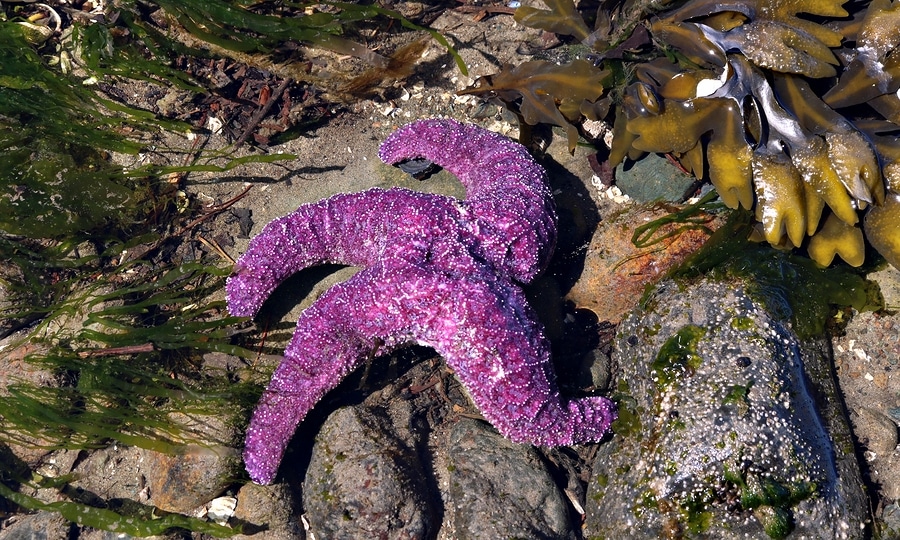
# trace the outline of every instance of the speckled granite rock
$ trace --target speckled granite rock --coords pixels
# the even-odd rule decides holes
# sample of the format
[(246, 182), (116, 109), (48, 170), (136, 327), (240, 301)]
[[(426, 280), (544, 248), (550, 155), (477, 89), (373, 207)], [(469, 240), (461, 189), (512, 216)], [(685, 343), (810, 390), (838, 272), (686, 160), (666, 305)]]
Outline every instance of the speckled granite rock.
[(4, 526), (0, 533), (0, 537), (6, 540), (52, 540), (69, 538), (72, 525), (56, 512), (41, 511), (32, 514), (20, 515), (4, 521)]
[(301, 521), (294, 515), (293, 511), (297, 506), (294, 495), (287, 485), (282, 483), (270, 486), (265, 486), (247, 482), (236, 494), (237, 504), (235, 509), (234, 518), (251, 525), (245, 527), (247, 534), (237, 534), (232, 540), (249, 540), (263, 536), (268, 540), (303, 540), (306, 536)]
[(231, 483), (238, 462), (236, 450), (224, 447), (188, 447), (182, 455), (171, 455), (134, 447), (116, 445), (89, 453), (86, 458), (77, 463), (73, 471), (77, 476), (72, 485), (86, 492), (100, 494), (105, 499), (118, 498), (127, 499), (154, 506), (168, 512), (191, 514), (197, 509), (217, 496)]
[(839, 385), (849, 411), (854, 434), (859, 442), (865, 462), (865, 472), (873, 488), (875, 516), (883, 521), (881, 534), (883, 538), (900, 538), (900, 510), (897, 505), (900, 495), (900, 447), (898, 443), (898, 427), (900, 423), (900, 270), (888, 267), (866, 276), (877, 283), (885, 301), (885, 311), (876, 313), (871, 312), (855, 313), (842, 334), (834, 337), (833, 345)]
[(739, 283), (701, 282), (692, 284), (663, 283), (647, 304), (646, 312), (628, 317), (619, 328), (615, 359), (620, 367), (620, 418), (613, 441), (600, 447), (587, 499), (586, 538), (646, 538), (687, 536), (693, 538), (863, 538), (865, 501), (846, 423), (841, 420), (828, 366), (828, 347), (824, 340), (802, 345), (786, 324), (770, 315), (787, 309), (770, 298), (767, 306), (747, 295)]

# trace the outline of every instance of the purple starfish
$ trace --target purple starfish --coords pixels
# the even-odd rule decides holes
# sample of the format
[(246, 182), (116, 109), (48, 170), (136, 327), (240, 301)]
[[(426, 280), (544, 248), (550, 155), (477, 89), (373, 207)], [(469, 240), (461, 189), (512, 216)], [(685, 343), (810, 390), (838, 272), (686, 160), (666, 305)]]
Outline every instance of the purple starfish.
[(382, 355), (404, 344), (415, 343), (434, 348), (454, 370), (487, 420), (512, 441), (553, 446), (600, 440), (615, 417), (615, 406), (603, 397), (589, 397), (563, 402), (556, 388), (547, 338), (516, 282), (528, 282), (546, 267), (556, 241), (556, 215), (544, 172), (522, 146), (487, 130), (445, 119), (417, 121), (396, 131), (383, 143), (379, 155), (389, 165), (424, 156), (457, 176), (468, 192), (465, 200), (396, 188), (339, 195), (305, 206), (267, 225), (236, 264), (227, 284), (228, 311), (237, 316), (253, 316), (279, 283), (300, 269), (329, 262), (363, 267), (353, 278), (331, 288), (302, 314), (284, 357), (255, 411), (247, 432), (244, 457), (250, 477), (258, 483), (271, 483), (290, 437), (311, 408), (376, 348)]

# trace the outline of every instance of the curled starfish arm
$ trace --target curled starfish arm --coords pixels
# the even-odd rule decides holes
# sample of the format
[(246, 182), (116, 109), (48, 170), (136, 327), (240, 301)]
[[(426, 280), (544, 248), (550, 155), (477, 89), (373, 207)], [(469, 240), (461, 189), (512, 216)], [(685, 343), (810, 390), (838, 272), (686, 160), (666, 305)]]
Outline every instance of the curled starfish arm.
[(542, 328), (520, 289), (512, 283), (487, 279), (479, 279), (455, 284), (463, 290), (461, 294), (450, 294), (443, 298), (444, 319), (416, 331), (416, 338), (419, 343), (434, 347), (443, 357), (469, 392), (475, 404), (485, 417), (499, 432), (512, 441), (543, 446), (558, 446), (599, 441), (607, 432), (616, 415), (615, 405), (604, 397), (589, 397), (566, 401), (558, 393), (550, 357), (550, 344), (544, 336)]
[(428, 237), (433, 231), (453, 230), (457, 211), (452, 199), (400, 189), (383, 190), (375, 188), (362, 193), (341, 194), (314, 204), (303, 205), (293, 212), (269, 223), (250, 243), (248, 249), (237, 262), (227, 284), (228, 309), (234, 316), (254, 316), (265, 300), (279, 284), (293, 274), (307, 267), (328, 263), (367, 267), (392, 259), (401, 260), (414, 264), (424, 259), (437, 242)]
[(553, 446), (600, 440), (617, 414), (611, 402), (598, 396), (563, 402), (556, 388), (549, 356), (549, 345), (522, 292), (515, 285), (492, 278), (485, 270), (463, 279), (420, 267), (389, 269), (375, 267), (361, 271), (351, 279), (330, 289), (302, 314), (293, 338), (254, 414), (247, 432), (244, 460), (254, 482), (271, 483), (286, 447), (296, 428), (312, 407), (380, 344), (379, 354), (409, 342), (434, 347), (456, 372), (482, 413), (502, 434), (517, 442)]
[(531, 156), (525, 147), (503, 136), (472, 125), (463, 124), (449, 119), (429, 119), (411, 123), (395, 131), (382, 144), (379, 155), (385, 163), (394, 164), (409, 159), (423, 157), (445, 168), (456, 176), (465, 187), (467, 194), (464, 204), (478, 224), (473, 225), (487, 255), (493, 263), (509, 272), (514, 279), (525, 282), (529, 281), (544, 269), (554, 249), (557, 231), (554, 205), (544, 170)]
[[(284, 359), (276, 369), (253, 414), (246, 434), (244, 456), (246, 469), (256, 483), (267, 484), (273, 480), (284, 452), (295, 430), (318, 401), (375, 350), (378, 336), (374, 335), (353, 319), (374, 308), (359, 296), (377, 285), (372, 276), (376, 271), (368, 269), (361, 271), (350, 279), (331, 288), (301, 315), (291, 341), (285, 350)], [(390, 349), (383, 347), (381, 353)]]
[(546, 446), (558, 446), (601, 440), (616, 417), (615, 405), (604, 397), (593, 397), (564, 401), (558, 393), (550, 355), (550, 345), (536, 316), (519, 287), (504, 279), (498, 279), (488, 267), (472, 269), (464, 276), (441, 274), (426, 268), (410, 268), (398, 273), (385, 273), (370, 293), (374, 305), (383, 306), (373, 312), (359, 313), (356, 317), (377, 321), (369, 330), (370, 334), (380, 335), (388, 346), (409, 341), (434, 348), (455, 372), (486, 419), (504, 435), (513, 441)]

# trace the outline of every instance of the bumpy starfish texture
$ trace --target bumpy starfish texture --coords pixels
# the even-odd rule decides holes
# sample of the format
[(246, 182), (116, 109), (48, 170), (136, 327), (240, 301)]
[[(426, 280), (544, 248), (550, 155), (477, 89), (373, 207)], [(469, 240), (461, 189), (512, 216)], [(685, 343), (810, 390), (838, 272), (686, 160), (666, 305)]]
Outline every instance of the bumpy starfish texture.
[(281, 281), (303, 268), (328, 262), (363, 267), (354, 277), (331, 288), (302, 314), (284, 356), (254, 413), (246, 435), (244, 459), (252, 480), (270, 484), (293, 432), (312, 407), (375, 349), (382, 355), (406, 343), (433, 347), (452, 367), (487, 420), (512, 441), (553, 446), (600, 440), (616, 416), (614, 404), (599, 396), (563, 401), (558, 394), (544, 332), (516, 281), (528, 282), (544, 269), (555, 247), (556, 215), (544, 172), (521, 145), (481, 128), (444, 119), (418, 121), (396, 131), (382, 145), (379, 155), (389, 165), (424, 156), (457, 176), (467, 190), (465, 201), (397, 188), (339, 195), (301, 208), (268, 224), (251, 242), (227, 283), (228, 311), (237, 316), (253, 316)]

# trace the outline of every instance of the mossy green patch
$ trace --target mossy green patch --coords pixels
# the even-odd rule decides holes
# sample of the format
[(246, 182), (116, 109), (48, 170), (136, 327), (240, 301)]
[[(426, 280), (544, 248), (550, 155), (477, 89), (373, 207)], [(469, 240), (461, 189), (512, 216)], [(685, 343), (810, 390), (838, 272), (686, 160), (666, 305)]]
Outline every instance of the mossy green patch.
[(651, 365), (658, 385), (663, 388), (667, 388), (680, 379), (700, 367), (702, 359), (697, 353), (697, 347), (700, 340), (706, 333), (706, 328), (694, 325), (687, 325), (679, 330), (664, 343)]
[(637, 407), (637, 402), (630, 396), (624, 394), (620, 394), (613, 397), (617, 405), (618, 415), (611, 425), (611, 430), (616, 434), (623, 437), (642, 437), (643, 433), (643, 425), (641, 421), (641, 414)]
[(749, 317), (745, 316), (737, 316), (732, 318), (730, 324), (731, 327), (737, 330), (744, 331), (752, 330), (755, 326), (753, 319)]
[(793, 529), (794, 525), (790, 509), (798, 503), (816, 495), (817, 488), (815, 483), (802, 481), (794, 482), (782, 482), (773, 477), (741, 472), (725, 466), (724, 479), (738, 488), (741, 505), (744, 509), (752, 510), (769, 537), (778, 540), (785, 538)]
[(774, 540), (781, 540), (787, 537), (794, 528), (794, 523), (791, 513), (787, 510), (782, 508), (769, 506), (759, 506), (752, 511), (754, 515), (763, 527), (763, 529), (767, 535)]
[(749, 392), (753, 385), (753, 381), (749, 381), (746, 385), (732, 385), (726, 388), (725, 396), (722, 403), (724, 405), (732, 405), (736, 407), (739, 414), (745, 414), (749, 409)]
[[(859, 311), (876, 310), (884, 306), (876, 285), (865, 280), (858, 271), (842, 264), (824, 268), (810, 259), (751, 242), (752, 222), (749, 212), (738, 210), (731, 213), (725, 225), (716, 231), (699, 251), (685, 261), (674, 275), (686, 278), (707, 274), (723, 279), (743, 279), (749, 284), (748, 293), (766, 301), (773, 312), (791, 320), (795, 332), (802, 338), (821, 334), (836, 306), (851, 306)], [(745, 324), (753, 324), (744, 317), (736, 317), (731, 323), (734, 328), (742, 330)]]

